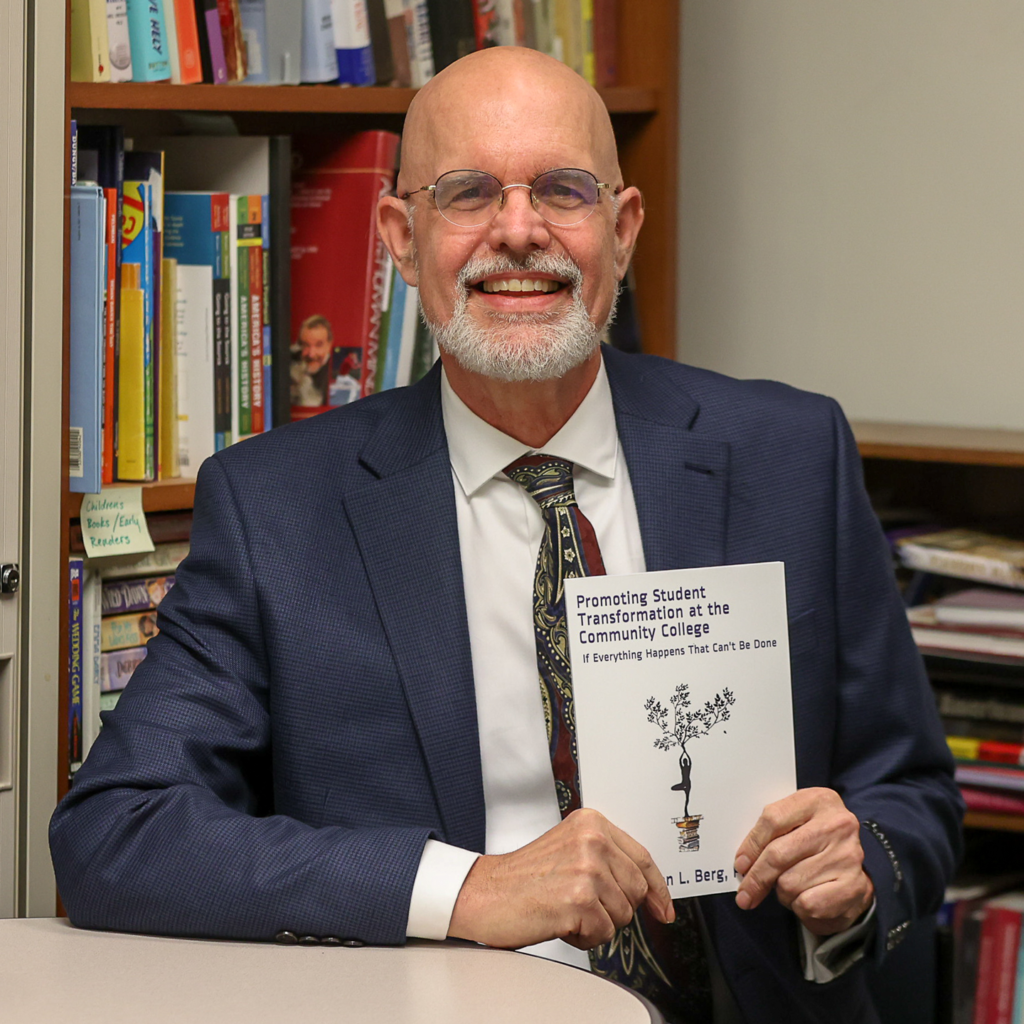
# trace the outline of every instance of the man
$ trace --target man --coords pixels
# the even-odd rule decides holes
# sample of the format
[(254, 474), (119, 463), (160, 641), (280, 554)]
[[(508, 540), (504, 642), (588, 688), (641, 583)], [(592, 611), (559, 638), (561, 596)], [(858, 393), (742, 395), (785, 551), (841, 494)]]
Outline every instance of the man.
[[(521, 457), (574, 461), (574, 492), (610, 573), (777, 559), (786, 562), (799, 791), (767, 808), (737, 852), (740, 893), (678, 905), (711, 961), (717, 1017), (758, 1022), (874, 1019), (860, 971), (843, 969), (866, 950), (878, 958), (938, 902), (955, 858), (959, 807), (932, 701), (891, 580), (887, 554), (861, 486), (856, 448), (834, 402), (766, 382), (737, 382), (660, 360), (601, 351), (597, 344), (644, 219), (640, 193), (623, 185), (608, 117), (596, 94), (564, 66), (530, 51), (498, 47), (457, 61), (420, 92), (407, 117), (398, 194), (380, 202), (379, 230), (439, 341), (443, 365), (416, 387), (384, 394), (222, 452), (203, 467), (197, 489), (192, 551), (161, 611), (161, 631), (53, 822), (51, 838), (59, 884), (72, 921), (82, 926), (269, 939), (281, 931), (382, 942), (448, 935), (512, 948), (538, 944), (562, 960), (598, 945), (597, 969), (640, 907), (646, 928), (667, 930), (677, 913), (646, 850), (593, 810), (574, 810), (548, 752), (537, 678), (539, 637), (530, 604), (544, 515), (515, 477)], [(669, 983), (690, 993), (703, 985), (693, 958)]]
[(313, 315), (305, 319), (300, 326), (297, 345), (293, 356), (291, 391), (292, 405), (310, 407), (321, 406), (327, 403), (330, 380), (330, 366), (333, 344), (333, 335), (330, 323), (325, 316)]

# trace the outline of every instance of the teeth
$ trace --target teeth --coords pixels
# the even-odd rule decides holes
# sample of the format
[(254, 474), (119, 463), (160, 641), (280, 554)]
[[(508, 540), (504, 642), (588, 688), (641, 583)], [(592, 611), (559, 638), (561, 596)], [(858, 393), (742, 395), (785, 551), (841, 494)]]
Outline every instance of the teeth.
[(482, 282), (482, 290), (488, 293), (505, 292), (534, 292), (549, 293), (558, 289), (558, 282), (552, 280), (527, 278), (519, 279), (486, 280)]

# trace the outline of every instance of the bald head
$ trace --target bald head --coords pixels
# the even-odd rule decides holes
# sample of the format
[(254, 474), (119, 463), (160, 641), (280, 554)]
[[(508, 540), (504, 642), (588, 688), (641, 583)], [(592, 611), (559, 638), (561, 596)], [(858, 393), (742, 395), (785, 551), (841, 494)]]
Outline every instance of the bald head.
[(566, 65), (535, 50), (503, 45), (477, 51), (453, 63), (431, 79), (418, 93), (410, 105), (404, 128), (399, 193), (433, 182), (443, 171), (467, 167), (486, 171), (505, 181), (502, 166), (528, 147), (536, 156), (536, 173), (559, 166), (576, 166), (593, 171), (602, 180), (621, 185), (614, 135), (607, 111), (598, 93)]

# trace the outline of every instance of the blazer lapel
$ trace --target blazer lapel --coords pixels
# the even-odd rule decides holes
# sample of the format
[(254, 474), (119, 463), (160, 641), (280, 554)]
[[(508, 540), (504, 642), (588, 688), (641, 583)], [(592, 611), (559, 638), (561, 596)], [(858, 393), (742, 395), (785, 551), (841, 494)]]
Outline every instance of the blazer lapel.
[(648, 571), (716, 565), (726, 563), (726, 518), (729, 470), (729, 444), (700, 436), (692, 431), (700, 409), (697, 402), (648, 361), (605, 349), (605, 362), (612, 391), (617, 428), (631, 478)]
[(406, 400), (378, 428), (360, 457), (377, 479), (345, 497), (345, 509), (357, 541), (386, 634), (399, 671), (430, 774), (445, 831), (445, 842), (483, 852), (485, 839), (485, 819), (474, 685), (451, 470), (440, 407), (437, 371), (406, 393)]

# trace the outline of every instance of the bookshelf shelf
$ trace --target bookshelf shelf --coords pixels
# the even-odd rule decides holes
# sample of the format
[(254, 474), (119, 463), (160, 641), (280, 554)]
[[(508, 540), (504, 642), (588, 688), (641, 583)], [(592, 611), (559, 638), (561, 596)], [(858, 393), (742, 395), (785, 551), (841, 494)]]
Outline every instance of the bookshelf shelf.
[[(170, 479), (143, 485), (143, 507), (145, 512), (178, 511), (192, 509), (195, 490), (195, 481), (191, 479)], [(69, 520), (79, 518), (82, 501), (82, 494), (70, 494), (67, 507)], [(108, 485), (104, 490), (115, 490), (119, 485)], [(133, 486), (128, 483), (122, 486)]]
[(851, 425), (862, 457), (869, 458), (1009, 467), (1024, 467), (1024, 431), (976, 429), (865, 421), (852, 421)]
[[(166, 83), (73, 83), (68, 84), (68, 101), (75, 110), (141, 110), (321, 114), (405, 114), (416, 90), (406, 88), (317, 86), (173, 85)], [(600, 90), (610, 113), (653, 114), (659, 109), (657, 91), (651, 88), (621, 86)]]
[(964, 827), (972, 828), (1024, 833), (1024, 815), (1001, 814), (973, 811), (968, 811), (964, 818)]

